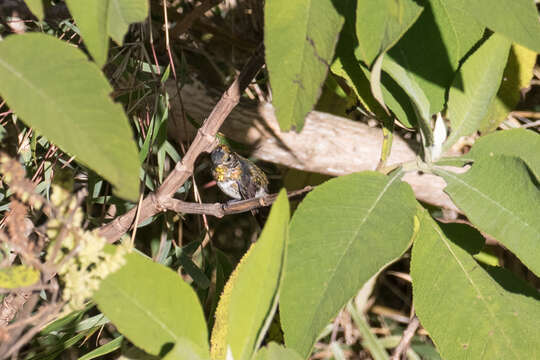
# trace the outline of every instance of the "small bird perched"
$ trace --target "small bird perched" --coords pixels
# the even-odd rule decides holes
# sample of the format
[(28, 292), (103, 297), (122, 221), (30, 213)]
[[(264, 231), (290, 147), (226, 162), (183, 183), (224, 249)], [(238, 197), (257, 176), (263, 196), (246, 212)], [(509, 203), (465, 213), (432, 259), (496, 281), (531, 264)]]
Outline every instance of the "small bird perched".
[(219, 188), (227, 195), (237, 200), (248, 199), (267, 195), (268, 191), (268, 180), (265, 173), (251, 161), (231, 151), (227, 145), (220, 144), (211, 152), (211, 159), (213, 163), (212, 174)]

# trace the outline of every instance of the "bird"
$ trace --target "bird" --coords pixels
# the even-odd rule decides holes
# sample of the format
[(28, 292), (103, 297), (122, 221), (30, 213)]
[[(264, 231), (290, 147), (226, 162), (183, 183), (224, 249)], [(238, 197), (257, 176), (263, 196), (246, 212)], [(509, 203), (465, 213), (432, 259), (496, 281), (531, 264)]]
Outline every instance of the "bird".
[(259, 167), (249, 160), (230, 150), (228, 145), (220, 144), (210, 154), (211, 160), (213, 164), (212, 171), (213, 177), (221, 191), (230, 197), (236, 200), (242, 200), (262, 197), (268, 194), (268, 180), (266, 175)]

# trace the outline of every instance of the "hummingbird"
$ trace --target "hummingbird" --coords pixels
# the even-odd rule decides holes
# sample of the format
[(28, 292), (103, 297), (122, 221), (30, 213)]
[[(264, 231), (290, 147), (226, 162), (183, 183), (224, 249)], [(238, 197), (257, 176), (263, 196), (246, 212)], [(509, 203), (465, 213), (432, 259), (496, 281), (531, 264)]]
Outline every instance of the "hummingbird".
[(212, 175), (221, 191), (230, 197), (237, 200), (241, 200), (266, 196), (268, 192), (268, 180), (266, 174), (257, 166), (254, 163), (232, 151), (227, 145), (220, 144), (212, 151), (210, 156), (213, 164), (212, 171)]

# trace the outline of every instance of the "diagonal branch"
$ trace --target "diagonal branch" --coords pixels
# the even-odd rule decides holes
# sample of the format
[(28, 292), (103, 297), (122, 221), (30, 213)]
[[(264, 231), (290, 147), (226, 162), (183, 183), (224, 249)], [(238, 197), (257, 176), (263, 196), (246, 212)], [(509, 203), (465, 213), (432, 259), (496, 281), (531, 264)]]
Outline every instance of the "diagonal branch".
[[(173, 194), (178, 190), (193, 173), (195, 161), (202, 152), (210, 152), (217, 144), (216, 134), (227, 117), (238, 103), (243, 92), (264, 64), (263, 47), (261, 45), (232, 84), (225, 92), (199, 130), (193, 142), (181, 162), (177, 163), (174, 169), (167, 177), (157, 191), (146, 196), (140, 206), (140, 220), (142, 221), (166, 209), (164, 202), (172, 198)], [(116, 218), (99, 229), (99, 234), (111, 242), (115, 241), (132, 227), (137, 208), (133, 208), (128, 212)]]

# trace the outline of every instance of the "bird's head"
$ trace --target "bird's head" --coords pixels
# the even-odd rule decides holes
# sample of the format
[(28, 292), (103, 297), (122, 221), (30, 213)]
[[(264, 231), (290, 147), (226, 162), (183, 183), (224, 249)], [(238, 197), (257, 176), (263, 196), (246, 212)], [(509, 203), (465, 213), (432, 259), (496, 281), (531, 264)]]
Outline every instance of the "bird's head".
[(228, 162), (232, 161), (231, 151), (227, 145), (221, 144), (220, 144), (211, 152), (210, 156), (212, 161), (214, 165), (225, 164), (230, 163)]

